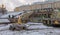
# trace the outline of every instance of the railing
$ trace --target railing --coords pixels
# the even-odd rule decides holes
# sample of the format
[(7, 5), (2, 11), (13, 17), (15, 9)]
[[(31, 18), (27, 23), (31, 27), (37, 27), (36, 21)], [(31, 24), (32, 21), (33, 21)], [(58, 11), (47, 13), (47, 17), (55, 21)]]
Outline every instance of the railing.
[(60, 20), (60, 18), (33, 18), (31, 19), (35, 19), (46, 20)]

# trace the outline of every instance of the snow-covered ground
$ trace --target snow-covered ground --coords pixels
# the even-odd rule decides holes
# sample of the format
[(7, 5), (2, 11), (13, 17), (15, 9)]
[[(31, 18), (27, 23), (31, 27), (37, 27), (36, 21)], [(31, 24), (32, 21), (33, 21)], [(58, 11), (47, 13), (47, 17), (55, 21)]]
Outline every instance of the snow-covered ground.
[(0, 35), (60, 35), (60, 28), (49, 27), (44, 25), (41, 23), (36, 23), (28, 22), (27, 24), (31, 25), (27, 28), (35, 29), (36, 28), (41, 28), (38, 30), (26, 30), (16, 31), (12, 31), (8, 30), (8, 29), (10, 25), (10, 24), (6, 26), (1, 26), (0, 29)]
[(28, 22), (27, 25), (29, 25), (28, 29), (44, 29), (48, 28), (46, 29), (50, 28), (50, 29), (54, 27), (49, 27), (42, 24), (44, 23), (38, 23)]
[(9, 18), (9, 14), (12, 18), (12, 14), (13, 16), (18, 15), (22, 15), (20, 14), (24, 12), (11, 12), (6, 14), (5, 14), (1, 16), (0, 17), (1, 18)]

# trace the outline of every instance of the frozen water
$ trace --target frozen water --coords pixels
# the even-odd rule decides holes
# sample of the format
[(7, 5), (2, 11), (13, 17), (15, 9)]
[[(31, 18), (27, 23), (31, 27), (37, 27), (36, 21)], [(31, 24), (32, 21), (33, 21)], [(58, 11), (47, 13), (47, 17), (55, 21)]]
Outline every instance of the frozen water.
[(0, 31), (7, 30), (9, 30), (9, 28), (11, 24), (7, 25), (5, 25), (1, 26), (0, 24)]
[(35, 25), (39, 24), (37, 25), (43, 25), (43, 23), (39, 23), (29, 22), (26, 24), (37, 24)]
[(5, 23), (3, 22), (7, 23), (5, 22), (11, 22), (7, 19), (0, 19), (0, 23)]
[[(59, 33), (55, 32), (52, 30), (53, 31), (44, 30), (40, 30), (28, 31), (22, 30), (24, 31), (13, 31), (8, 30), (4, 31), (0, 31), (0, 35), (56, 35), (60, 35), (60, 31)], [(53, 33), (50, 33), (51, 32)], [(4, 33), (5, 34), (3, 34), (3, 33)]]
[(38, 23), (28, 22), (27, 25), (31, 25), (27, 28), (30, 29), (43, 29), (48, 28), (52, 28), (54, 27), (49, 27), (42, 24), (44, 23)]
[[(21, 31), (10, 31), (10, 30), (8, 30), (9, 27), (11, 24), (4, 26), (0, 27), (0, 35), (60, 35), (60, 28), (53, 28), (52, 26), (51, 29), (47, 29), (47, 28), (50, 28), (49, 27), (42, 24), (39, 26), (39, 25), (36, 26), (36, 25), (33, 25), (29, 27), (33, 27), (33, 28), (46, 28), (46, 29), (41, 29), (41, 30), (21, 30)], [(27, 23), (30, 24), (31, 22)], [(35, 23), (36, 24), (36, 23)], [(46, 27), (47, 27), (47, 28)]]

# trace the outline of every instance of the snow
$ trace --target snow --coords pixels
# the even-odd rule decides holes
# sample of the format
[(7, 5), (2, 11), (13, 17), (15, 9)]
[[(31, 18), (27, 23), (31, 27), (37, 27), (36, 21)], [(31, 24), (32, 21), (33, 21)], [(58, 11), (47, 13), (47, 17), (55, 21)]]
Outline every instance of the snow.
[[(25, 30), (21, 31), (13, 31), (7, 30), (5, 31), (1, 31), (0, 34), (1, 35), (1, 34), (4, 35), (60, 35), (60, 31), (59, 33), (55, 32), (54, 31), (54, 30), (49, 31), (47, 30), (38, 30), (26, 31)], [(50, 33), (51, 32), (53, 33)], [(5, 34), (3, 34), (3, 33), (4, 33)]]
[(11, 22), (7, 19), (0, 19), (0, 23), (9, 22)]
[(11, 24), (7, 25), (5, 25), (1, 26), (0, 24), (0, 31), (5, 30), (9, 30), (9, 28)]
[(12, 13), (5, 14), (0, 17), (1, 18), (8, 18), (9, 15), (12, 17), (13, 14), (14, 16), (19, 14), (24, 12), (10, 12)]
[(24, 15), (22, 14), (20, 15), (18, 15), (13, 18), (19, 18), (17, 17)]
[(52, 28), (54, 27), (49, 27), (42, 24), (44, 23), (38, 23), (28, 22), (27, 25), (29, 25), (28, 29), (44, 29), (48, 28)]
[[(42, 26), (38, 25), (37, 26), (35, 25), (31, 26), (27, 29), (45, 29), (49, 27), (45, 26), (41, 25)], [(50, 26), (49, 28), (51, 28)]]
[(39, 23), (29, 22), (26, 24), (35, 24), (38, 25), (36, 24), (41, 25), (44, 23)]
[[(31, 25), (30, 27), (34, 26), (32, 27), (34, 28), (38, 28), (37, 27), (41, 28), (45, 28), (45, 29), (35, 30), (26, 30), (16, 31), (12, 31), (8, 30), (10, 25), (12, 24), (9, 24), (5, 26), (0, 27), (0, 35), (60, 35), (60, 28), (57, 28), (51, 27), (51, 29), (46, 29), (48, 28), (49, 28), (49, 27), (42, 24), (43, 23), (38, 24), (40, 23), (36, 23), (33, 25), (34, 23), (33, 22), (29, 22), (26, 24), (30, 25), (31, 24)], [(46, 27), (47, 27), (47, 28), (46, 28)]]

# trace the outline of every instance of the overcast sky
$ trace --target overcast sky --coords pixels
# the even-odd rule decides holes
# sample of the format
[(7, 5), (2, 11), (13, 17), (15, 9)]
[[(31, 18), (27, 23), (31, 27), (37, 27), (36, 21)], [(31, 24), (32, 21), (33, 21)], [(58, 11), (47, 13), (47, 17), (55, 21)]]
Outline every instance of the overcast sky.
[(42, 2), (46, 0), (0, 0), (0, 5), (3, 4), (5, 5), (8, 10), (12, 10), (17, 6), (25, 5), (26, 4), (30, 4), (34, 2)]

